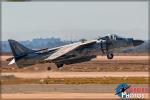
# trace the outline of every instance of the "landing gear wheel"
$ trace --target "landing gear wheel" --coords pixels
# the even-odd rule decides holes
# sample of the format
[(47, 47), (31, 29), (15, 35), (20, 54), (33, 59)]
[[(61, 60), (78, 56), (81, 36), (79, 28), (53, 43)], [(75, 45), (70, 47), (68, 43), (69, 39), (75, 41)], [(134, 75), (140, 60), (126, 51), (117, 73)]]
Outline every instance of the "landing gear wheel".
[(57, 66), (57, 68), (63, 67), (63, 64), (56, 64)]
[(113, 54), (111, 53), (109, 54), (107, 54), (107, 58), (109, 59), (113, 59)]
[(47, 67), (47, 70), (51, 70), (51, 67)]

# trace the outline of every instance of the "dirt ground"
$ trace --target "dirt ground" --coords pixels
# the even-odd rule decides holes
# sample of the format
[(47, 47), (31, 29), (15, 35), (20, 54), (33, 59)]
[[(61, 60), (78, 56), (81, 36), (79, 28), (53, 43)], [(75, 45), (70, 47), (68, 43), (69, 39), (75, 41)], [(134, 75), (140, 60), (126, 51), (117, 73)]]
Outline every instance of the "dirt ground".
[[(55, 65), (56, 64), (39, 64), (25, 68), (20, 69), (15, 66), (17, 65), (12, 65), (10, 66), (6, 65), (10, 62), (4, 60), (11, 56), (2, 56), (0, 69), (2, 73), (9, 73), (14, 72), (21, 73), (28, 76), (27, 72), (32, 72), (33, 74), (37, 72), (39, 76), (39, 77), (43, 75), (48, 75), (52, 76), (52, 74), (56, 77), (57, 75), (60, 76), (64, 73), (64, 74), (71, 73), (68, 75), (76, 76), (74, 75), (80, 76), (84, 76), (93, 75), (94, 78), (96, 73), (97, 76), (103, 73), (102, 77), (110, 74), (112, 76), (113, 74), (116, 75), (124, 74), (124, 76), (129, 75), (135, 76), (135, 73), (140, 76), (145, 75), (146, 72), (148, 76), (149, 69), (150, 71), (149, 61), (149, 57), (147, 56), (115, 56), (113, 60), (109, 60), (104, 56), (100, 56), (96, 58), (98, 59), (93, 59), (92, 61), (76, 64), (69, 65), (65, 65), (63, 68), (57, 69)], [(110, 100), (119, 98), (119, 97), (115, 95), (115, 89), (117, 84), (115, 84), (115, 86), (111, 84), (107, 85), (109, 84), (104, 85), (100, 84), (95, 85), (95, 84), (84, 85), (74, 84), (76, 85), (62, 84), (58, 85), (58, 84), (49, 85), (49, 84), (45, 85), (39, 84), (38, 85), (32, 84), (23, 84), (19, 85), (13, 84), (15, 85), (3, 85), (2, 88), (3, 93), (1, 94), (2, 100), (23, 99), (32, 99), (36, 100), (40, 98), (40, 99), (59, 100), (88, 100), (104, 100), (104, 98), (110, 99)], [(47, 67), (51, 66), (52, 70), (51, 71), (47, 71)], [(144, 98), (148, 98), (148, 93), (144, 93)], [(141, 83), (136, 86), (143, 87)], [(36, 74), (31, 76), (36, 77), (37, 77)], [(79, 73), (81, 74), (76, 74)], [(93, 74), (88, 74), (91, 73)]]

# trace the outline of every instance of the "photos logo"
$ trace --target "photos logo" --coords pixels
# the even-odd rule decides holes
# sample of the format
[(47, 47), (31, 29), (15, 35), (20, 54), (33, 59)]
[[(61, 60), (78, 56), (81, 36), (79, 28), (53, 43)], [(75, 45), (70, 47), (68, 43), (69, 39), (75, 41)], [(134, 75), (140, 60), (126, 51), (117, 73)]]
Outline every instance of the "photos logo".
[(144, 98), (144, 94), (147, 90), (147, 88), (136, 88), (130, 87), (132, 86), (125, 83), (121, 83), (120, 85), (119, 83), (116, 89), (116, 94), (114, 95), (117, 95), (122, 98), (127, 99), (135, 98), (136, 99), (143, 99)]

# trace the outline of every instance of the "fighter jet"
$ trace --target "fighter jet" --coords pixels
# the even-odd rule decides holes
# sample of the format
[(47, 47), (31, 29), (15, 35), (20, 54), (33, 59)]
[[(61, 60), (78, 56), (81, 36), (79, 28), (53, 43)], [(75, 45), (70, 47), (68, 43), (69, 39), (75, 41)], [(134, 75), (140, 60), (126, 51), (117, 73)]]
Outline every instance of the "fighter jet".
[(55, 63), (57, 67), (58, 68), (63, 67), (63, 65), (73, 64), (78, 63), (89, 61), (94, 58), (96, 58), (97, 55), (106, 55), (108, 59), (113, 59), (114, 54), (113, 53), (121, 50), (125, 48), (133, 47), (141, 45), (144, 41), (140, 40), (135, 40), (132, 38), (124, 38), (119, 36), (115, 34), (111, 34), (113, 35), (108, 35), (94, 40), (88, 41), (81, 41), (74, 43), (58, 47), (49, 49), (48, 48), (39, 50), (33, 50), (26, 47), (14, 40), (9, 39), (8, 41), (10, 45), (10, 47), (12, 51), (13, 57), (11, 58), (11, 62), (8, 64), (10, 65), (14, 63), (20, 68), (29, 66), (34, 65), (40, 63)]

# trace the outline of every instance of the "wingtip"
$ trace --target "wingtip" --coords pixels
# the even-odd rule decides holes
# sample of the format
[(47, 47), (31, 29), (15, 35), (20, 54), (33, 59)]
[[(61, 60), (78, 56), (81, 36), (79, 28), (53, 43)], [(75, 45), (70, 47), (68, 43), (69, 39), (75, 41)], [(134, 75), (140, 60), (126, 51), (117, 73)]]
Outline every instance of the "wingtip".
[(8, 65), (11, 65), (15, 63), (15, 59), (12, 59)]

